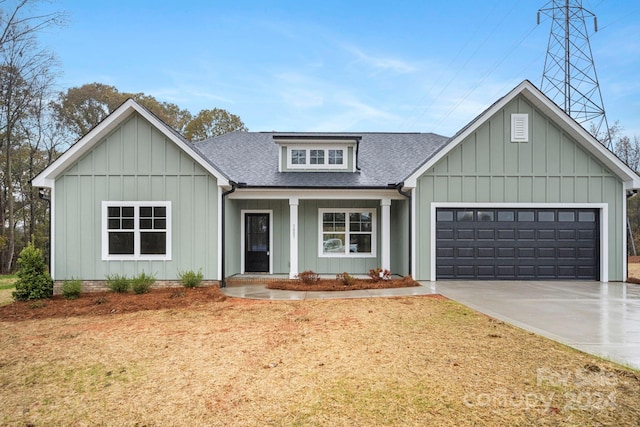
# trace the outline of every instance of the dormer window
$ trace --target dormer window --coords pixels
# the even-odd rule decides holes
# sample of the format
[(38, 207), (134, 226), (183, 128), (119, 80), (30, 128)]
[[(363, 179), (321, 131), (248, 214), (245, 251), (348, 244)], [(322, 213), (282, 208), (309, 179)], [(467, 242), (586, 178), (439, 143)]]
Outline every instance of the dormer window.
[(296, 133), (282, 134), (272, 136), (275, 142), (279, 146), (278, 172), (356, 172), (358, 149), (361, 136), (349, 134), (333, 134), (323, 135)]
[(295, 150), (291, 150), (291, 164), (294, 165), (306, 165), (306, 151), (308, 150), (302, 149), (293, 149)]
[(345, 158), (347, 147), (321, 148), (288, 147), (288, 163), (287, 167), (293, 169), (346, 169)]

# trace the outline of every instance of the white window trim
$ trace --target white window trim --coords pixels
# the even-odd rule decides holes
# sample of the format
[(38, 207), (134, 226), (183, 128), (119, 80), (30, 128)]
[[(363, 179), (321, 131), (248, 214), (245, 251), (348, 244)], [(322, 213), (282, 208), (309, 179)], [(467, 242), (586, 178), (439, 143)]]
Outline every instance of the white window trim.
[[(341, 208), (322, 208), (318, 210), (318, 256), (322, 258), (373, 258), (377, 257), (377, 225), (376, 218), (377, 208), (351, 208), (347, 209)], [(361, 213), (364, 212), (370, 212), (372, 220), (371, 243), (371, 253), (355, 252), (347, 252), (346, 249), (344, 253), (324, 253), (323, 248), (323, 234), (323, 213), (345, 213), (346, 218), (345, 220), (346, 224), (345, 225), (348, 230), (349, 224), (348, 217), (350, 213)], [(345, 230), (346, 241), (350, 232)], [(361, 234), (358, 232), (353, 232), (356, 234)], [(349, 247), (347, 243), (345, 249)]]
[[(287, 169), (316, 169), (325, 170), (329, 169), (344, 170), (348, 168), (348, 146), (338, 146), (287, 146)], [(343, 150), (343, 164), (329, 164), (329, 150)], [(293, 150), (304, 150), (306, 153), (306, 164), (292, 164), (292, 154)], [(321, 164), (310, 164), (311, 154), (311, 150), (323, 150), (325, 163)]]
[[(140, 261), (155, 260), (168, 261), (172, 259), (172, 231), (171, 201), (134, 201), (102, 201), (102, 222), (101, 226), (102, 236), (102, 261), (123, 261), (127, 260), (134, 261)], [(166, 253), (161, 255), (144, 255), (140, 254), (140, 242), (139, 211), (140, 207), (166, 207)], [(113, 255), (109, 254), (108, 241), (108, 206), (129, 207), (135, 207), (134, 220), (134, 255), (125, 255), (121, 254)]]

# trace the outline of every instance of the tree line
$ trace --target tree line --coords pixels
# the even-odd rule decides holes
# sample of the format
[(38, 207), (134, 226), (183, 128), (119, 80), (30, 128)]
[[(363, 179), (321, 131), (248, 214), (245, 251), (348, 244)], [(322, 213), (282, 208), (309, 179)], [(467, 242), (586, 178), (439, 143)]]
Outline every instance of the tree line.
[(38, 190), (31, 187), (30, 180), (50, 164), (71, 144), (83, 136), (126, 100), (132, 98), (191, 141), (201, 140), (235, 130), (247, 130), (240, 117), (220, 108), (205, 109), (194, 115), (172, 103), (159, 101), (152, 96), (141, 93), (120, 92), (116, 87), (98, 83), (89, 83), (57, 93), (54, 88), (59, 71), (59, 64), (54, 54), (41, 46), (39, 37), (44, 30), (64, 25), (67, 18), (62, 12), (37, 14), (39, 0), (21, 0), (10, 2), (0, 0), (0, 274), (11, 273), (16, 267), (17, 254), (32, 240), (37, 247), (47, 250), (48, 246), (48, 201), (39, 197)]

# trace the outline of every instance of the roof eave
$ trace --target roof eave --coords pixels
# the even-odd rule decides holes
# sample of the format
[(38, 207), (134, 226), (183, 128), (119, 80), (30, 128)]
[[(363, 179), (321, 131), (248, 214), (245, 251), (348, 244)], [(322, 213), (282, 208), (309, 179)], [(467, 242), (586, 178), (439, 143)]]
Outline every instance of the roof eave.
[(627, 185), (634, 189), (640, 188), (640, 176), (623, 162), (618, 157), (599, 142), (588, 132), (547, 97), (528, 80), (524, 80), (510, 92), (491, 106), (453, 137), (449, 143), (409, 176), (405, 181), (405, 187), (414, 188), (417, 184), (417, 179), (436, 164), (470, 135), (474, 132), (496, 113), (519, 95), (522, 95), (544, 113), (552, 120), (563, 122), (561, 128), (589, 152), (597, 157), (608, 167)]

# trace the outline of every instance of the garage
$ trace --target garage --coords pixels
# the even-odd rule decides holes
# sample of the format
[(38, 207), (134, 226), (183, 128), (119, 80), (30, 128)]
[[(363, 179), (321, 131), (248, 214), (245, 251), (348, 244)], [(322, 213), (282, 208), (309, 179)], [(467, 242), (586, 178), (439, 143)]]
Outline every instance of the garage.
[(600, 280), (599, 261), (599, 209), (545, 209), (525, 208), (520, 209), (468, 208), (436, 208), (436, 279), (528, 280), (579, 279)]

